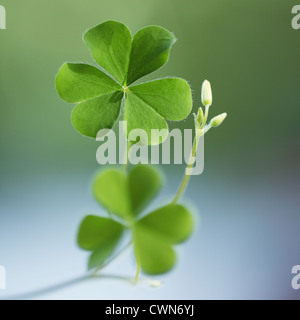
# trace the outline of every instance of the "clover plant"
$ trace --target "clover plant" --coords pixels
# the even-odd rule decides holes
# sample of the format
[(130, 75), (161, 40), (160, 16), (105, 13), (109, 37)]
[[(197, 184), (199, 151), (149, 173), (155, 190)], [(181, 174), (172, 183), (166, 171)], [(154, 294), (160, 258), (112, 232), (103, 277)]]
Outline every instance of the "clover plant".
[[(168, 129), (166, 120), (179, 121), (184, 119), (190, 114), (192, 107), (191, 88), (185, 80), (178, 78), (165, 78), (138, 84), (134, 83), (139, 79), (163, 66), (168, 60), (171, 48), (176, 40), (173, 34), (159, 26), (146, 27), (138, 31), (133, 38), (127, 27), (119, 22), (107, 21), (87, 31), (84, 35), (84, 40), (99, 67), (80, 63), (65, 63), (58, 72), (56, 79), (56, 86), (59, 96), (67, 102), (76, 104), (71, 117), (74, 127), (85, 136), (96, 137), (99, 130), (112, 128), (119, 119), (126, 119), (129, 133), (132, 129), (144, 129), (151, 138), (151, 129)], [(111, 169), (106, 168), (97, 175), (93, 185), (94, 198), (108, 211), (106, 216), (87, 215), (80, 225), (77, 238), (79, 247), (90, 252), (88, 270), (99, 271), (118, 255), (124, 235), (129, 233), (131, 239), (129, 244), (133, 246), (137, 264), (137, 272), (135, 278), (137, 282), (141, 270), (145, 273), (152, 275), (165, 273), (174, 266), (176, 259), (174, 246), (184, 241), (191, 235), (193, 228), (193, 218), (189, 209), (182, 204), (177, 203), (186, 188), (190, 176), (187, 172), (173, 200), (149, 213), (147, 206), (158, 194), (162, 186), (161, 176), (154, 167), (143, 165), (137, 165), (125, 170)], [(195, 138), (191, 158), (187, 169), (192, 171), (192, 159), (195, 155), (199, 138), (211, 128), (219, 125), (225, 119), (226, 114), (220, 115), (207, 124), (208, 113), (212, 100), (210, 83), (205, 81), (202, 88), (202, 102), (205, 107), (205, 113), (200, 107), (195, 118)], [(148, 144), (159, 144), (168, 136), (166, 135), (154, 142), (149, 139)]]
[[(89, 215), (84, 218), (79, 227), (77, 238), (79, 247), (90, 252), (88, 267), (89, 271), (85, 276), (23, 295), (13, 297), (13, 299), (26, 299), (51, 292), (91, 278), (104, 278), (124, 280), (134, 283), (138, 281), (157, 287), (161, 282), (150, 279), (139, 279), (140, 271), (152, 275), (168, 272), (176, 262), (175, 246), (188, 239), (193, 229), (193, 217), (189, 209), (179, 201), (189, 182), (199, 139), (212, 128), (219, 126), (226, 117), (226, 113), (215, 116), (208, 124), (208, 115), (212, 100), (211, 84), (205, 80), (202, 86), (202, 101), (205, 111), (200, 107), (194, 117), (195, 138), (184, 177), (172, 201), (149, 212), (148, 205), (158, 194), (162, 187), (161, 174), (151, 166), (139, 165), (117, 169), (104, 168), (96, 177), (93, 186), (94, 197), (107, 212), (106, 216)], [(146, 144), (158, 144), (168, 137), (168, 130), (163, 130), (165, 135), (156, 140), (151, 139), (151, 129), (168, 129), (166, 120), (179, 121), (184, 119), (190, 114), (192, 107), (191, 88), (185, 80), (178, 78), (165, 78), (138, 84), (134, 83), (140, 78), (155, 71), (167, 62), (171, 48), (176, 40), (173, 34), (159, 26), (146, 27), (138, 31), (133, 38), (127, 27), (119, 22), (107, 21), (87, 31), (84, 35), (84, 40), (99, 67), (80, 63), (64, 63), (56, 77), (56, 88), (60, 97), (67, 102), (76, 104), (73, 110), (71, 119), (74, 126), (83, 135), (96, 138), (99, 129), (112, 129), (118, 119), (127, 120), (128, 133), (134, 129), (142, 129), (146, 131), (149, 138)], [(133, 245), (137, 266), (136, 277), (126, 277), (115, 275), (105, 275), (97, 273), (113, 260), (125, 249)], [(130, 240), (126, 246), (122, 245), (125, 234), (130, 234)], [(134, 143), (142, 141), (129, 141), (129, 145)]]
[(76, 63), (67, 63), (62, 66), (56, 77), (56, 88), (61, 98), (70, 103), (77, 103), (72, 113), (72, 122), (75, 128), (84, 135), (95, 138), (99, 130), (112, 128), (118, 119), (122, 104), (124, 104), (124, 118), (127, 122), (128, 132), (136, 128), (145, 130), (150, 138), (150, 129), (168, 129), (166, 120), (179, 121), (187, 117), (191, 111), (192, 107), (191, 89), (185, 80), (177, 78), (166, 78), (135, 85), (135, 81), (156, 70), (167, 62), (171, 48), (176, 40), (173, 34), (159, 26), (152, 26), (144, 28), (137, 32), (133, 39), (130, 32), (126, 26), (114, 21), (107, 21), (87, 31), (84, 35), (84, 40), (101, 69), (86, 64)]

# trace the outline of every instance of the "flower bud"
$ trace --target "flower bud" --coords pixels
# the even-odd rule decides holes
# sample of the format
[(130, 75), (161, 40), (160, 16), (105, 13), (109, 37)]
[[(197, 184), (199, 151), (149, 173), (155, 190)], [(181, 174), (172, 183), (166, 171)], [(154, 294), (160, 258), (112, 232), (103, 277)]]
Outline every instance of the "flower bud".
[(210, 125), (213, 127), (217, 127), (224, 121), (227, 116), (227, 113), (223, 113), (217, 116), (212, 119), (211, 118)]
[(202, 108), (200, 107), (197, 114), (197, 122), (199, 125), (203, 122), (204, 118), (204, 114)]
[(209, 81), (205, 80), (203, 83), (202, 88), (202, 104), (205, 106), (210, 106), (212, 103), (212, 94), (211, 85)]

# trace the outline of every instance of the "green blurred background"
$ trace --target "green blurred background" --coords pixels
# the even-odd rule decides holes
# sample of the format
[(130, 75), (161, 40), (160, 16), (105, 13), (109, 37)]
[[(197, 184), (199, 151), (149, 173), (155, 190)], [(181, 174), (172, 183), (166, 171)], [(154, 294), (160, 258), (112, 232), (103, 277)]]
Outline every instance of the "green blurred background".
[[(242, 237), (249, 223), (254, 230), (248, 236), (249, 247), (239, 248), (243, 256), (235, 255), (231, 258), (242, 261), (241, 269), (253, 262), (253, 273), (260, 259), (269, 259), (262, 268), (257, 268), (260, 276), (248, 274), (249, 285), (254, 287), (250, 295), (230, 281), (217, 293), (211, 289), (212, 284), (206, 283), (204, 292), (195, 290), (192, 298), (216, 297), (221, 298), (279, 298), (299, 298), (300, 294), (290, 289), (290, 269), (293, 264), (300, 264), (300, 248), (297, 233), (300, 225), (299, 210), (299, 120), (300, 32), (291, 28), (291, 8), (300, 1), (278, 0), (226, 0), (196, 0), (185, 1), (175, 0), (81, 1), (77, 0), (43, 1), (33, 0), (21, 1), (1, 0), (7, 11), (7, 30), (0, 30), (0, 181), (0, 264), (11, 265), (14, 293), (28, 287), (20, 285), (20, 275), (13, 266), (12, 249), (20, 250), (19, 243), (25, 240), (20, 238), (19, 231), (26, 230), (27, 251), (39, 241), (52, 243), (53, 260), (60, 244), (53, 243), (54, 230), (69, 244), (56, 260), (66, 255), (69, 247), (73, 248), (75, 240), (64, 233), (66, 228), (75, 234), (78, 222), (90, 207), (88, 203), (76, 204), (77, 213), (65, 215), (59, 208), (68, 208), (77, 195), (84, 194), (83, 200), (89, 199), (88, 189), (90, 178), (99, 167), (95, 158), (98, 143), (79, 134), (72, 128), (70, 117), (72, 107), (59, 99), (54, 86), (55, 74), (64, 61), (92, 63), (91, 55), (82, 40), (82, 35), (85, 30), (106, 20), (116, 20), (126, 24), (133, 33), (147, 25), (161, 25), (174, 33), (178, 39), (167, 65), (147, 78), (178, 76), (188, 80), (193, 90), (194, 113), (200, 105), (201, 85), (206, 78), (212, 82), (214, 101), (211, 111), (212, 116), (227, 111), (228, 117), (221, 127), (209, 133), (205, 139), (205, 171), (201, 176), (193, 177), (187, 196), (201, 211), (203, 226), (198, 232), (206, 256), (195, 252), (196, 239), (185, 254), (196, 259), (182, 266), (184, 272), (189, 264), (195, 263), (195, 276), (200, 287), (208, 272), (217, 273), (216, 263), (224, 264), (230, 256), (213, 256), (226, 249), (219, 246), (230, 232), (241, 231), (236, 236)], [(266, 271), (283, 259), (288, 260), (274, 276), (284, 278), (279, 288), (259, 286)], [(171, 184), (166, 190), (167, 195), (174, 193), (184, 168), (169, 166), (164, 168)], [(41, 260), (41, 253), (33, 248), (29, 255), (23, 255), (23, 262), (33, 278), (39, 268), (33, 269), (31, 259)], [(270, 241), (265, 251), (247, 261), (248, 250), (257, 250), (265, 245), (265, 241)], [(180, 124), (171, 123), (169, 127), (193, 128), (193, 120), (191, 116)], [(244, 241), (232, 234), (226, 250), (239, 250), (233, 246)], [(207, 267), (201, 276), (198, 271), (204, 259)], [(174, 297), (170, 291), (162, 291), (162, 298)], [(36, 233), (33, 221), (37, 221), (43, 232)], [(208, 237), (221, 233), (225, 236), (214, 241)], [(237, 273), (228, 266), (228, 278)], [(43, 281), (36, 280), (31, 286), (43, 285)], [(178, 297), (186, 298), (184, 294), (177, 287)], [(251, 248), (251, 235), (257, 241)], [(54, 272), (64, 274), (59, 268)], [(276, 291), (280, 296), (271, 296)], [(145, 298), (156, 296), (150, 293)], [(283, 256), (290, 251), (290, 257)], [(231, 285), (233, 290), (225, 291)], [(257, 278), (257, 288), (253, 283)]]

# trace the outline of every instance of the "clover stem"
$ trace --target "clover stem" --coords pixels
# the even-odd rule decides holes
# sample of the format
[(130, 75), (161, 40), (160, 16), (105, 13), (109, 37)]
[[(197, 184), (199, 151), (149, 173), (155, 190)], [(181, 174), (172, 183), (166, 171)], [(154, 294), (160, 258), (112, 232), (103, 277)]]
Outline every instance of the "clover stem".
[(198, 142), (201, 135), (199, 135), (196, 131), (196, 133), (193, 144), (192, 151), (188, 164), (185, 171), (185, 175), (179, 188), (176, 194), (171, 203), (173, 203), (173, 204), (177, 202), (183, 194), (187, 186), (191, 175), (190, 174), (192, 170), (193, 166), (193, 159), (195, 158)]
[(139, 257), (137, 255), (136, 259), (137, 263), (137, 269), (134, 281), (134, 283), (137, 283), (139, 279), (139, 277), (141, 270), (141, 262)]
[(129, 277), (117, 275), (109, 274), (102, 275), (92, 274), (86, 274), (86, 275), (79, 277), (47, 287), (33, 291), (18, 295), (5, 297), (1, 300), (26, 300), (33, 299), (37, 297), (55, 292), (89, 280), (96, 279), (104, 279), (124, 281), (128, 283), (133, 284), (139, 283), (151, 286), (152, 287), (158, 287), (163, 284), (160, 281), (146, 278), (144, 279), (136, 280)]
[(210, 105), (206, 105), (208, 106), (205, 106), (205, 113), (204, 118), (202, 124), (200, 128), (200, 130), (202, 130), (206, 124), (209, 112), (209, 109)]
[(193, 166), (199, 140), (199, 138), (207, 132), (210, 128), (210, 126), (206, 126), (207, 118), (208, 120), (209, 109), (210, 105), (206, 105), (205, 108), (205, 113), (204, 118), (200, 127), (198, 126), (196, 120), (195, 123), (195, 131), (196, 131), (194, 140), (191, 154), (185, 171), (185, 175), (179, 188), (176, 194), (171, 202), (173, 204), (177, 202), (183, 194), (188, 184)]
[(125, 162), (123, 166), (123, 173), (126, 174), (127, 169), (128, 165), (129, 151), (131, 146), (131, 142), (129, 141), (127, 141), (127, 148), (125, 156)]

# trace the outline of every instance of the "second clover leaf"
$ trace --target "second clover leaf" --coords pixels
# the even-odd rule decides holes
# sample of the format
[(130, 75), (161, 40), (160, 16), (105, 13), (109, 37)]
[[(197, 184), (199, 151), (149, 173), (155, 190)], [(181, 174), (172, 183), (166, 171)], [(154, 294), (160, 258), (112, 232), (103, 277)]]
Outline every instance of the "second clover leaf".
[(94, 187), (94, 196), (111, 214), (122, 220), (118, 222), (110, 218), (91, 216), (87, 216), (81, 224), (78, 234), (78, 243), (81, 248), (85, 250), (91, 251), (89, 263), (89, 269), (101, 267), (113, 254), (118, 244), (125, 229), (130, 229), (132, 236), (136, 258), (144, 272), (150, 274), (160, 274), (168, 271), (174, 266), (176, 259), (175, 252), (173, 246), (186, 240), (191, 234), (193, 227), (193, 222), (191, 214), (184, 206), (177, 204), (170, 204), (156, 210), (141, 218), (139, 216), (143, 210), (158, 193), (162, 185), (160, 175), (153, 168), (143, 165), (139, 165), (132, 168), (126, 177), (122, 172), (115, 170), (105, 170), (99, 174), (95, 180)]
[(182, 120), (188, 116), (192, 107), (191, 89), (185, 80), (177, 78), (169, 78), (152, 81), (137, 85), (132, 85), (136, 80), (158, 69), (167, 62), (170, 50), (176, 40), (173, 34), (161, 27), (155, 26), (146, 27), (137, 32), (133, 39), (130, 32), (126, 26), (114, 21), (107, 21), (87, 31), (84, 36), (84, 40), (96, 61), (104, 71), (87, 64), (65, 63), (58, 72), (56, 79), (56, 88), (59, 95), (64, 101), (77, 104), (72, 113), (72, 123), (77, 130), (84, 135), (95, 138), (99, 130), (112, 128), (120, 115), (121, 105), (125, 105), (124, 118), (128, 123), (128, 132), (134, 129), (144, 129), (149, 137), (148, 144), (155, 144), (163, 141), (150, 142), (151, 129), (168, 129), (166, 120), (177, 121)]

